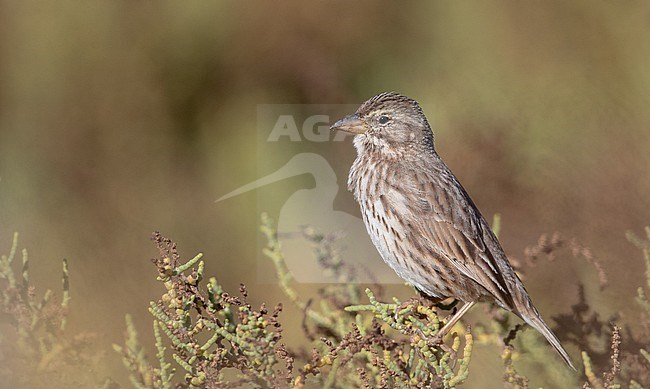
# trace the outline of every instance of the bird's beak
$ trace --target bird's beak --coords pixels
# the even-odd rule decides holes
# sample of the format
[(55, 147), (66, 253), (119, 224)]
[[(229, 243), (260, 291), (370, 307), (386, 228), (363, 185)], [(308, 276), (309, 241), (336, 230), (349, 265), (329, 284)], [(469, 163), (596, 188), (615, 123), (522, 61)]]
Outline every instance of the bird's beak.
[(356, 113), (345, 117), (336, 122), (335, 124), (330, 127), (330, 130), (335, 130), (342, 131), (355, 134), (361, 134), (365, 133), (367, 129), (365, 125)]

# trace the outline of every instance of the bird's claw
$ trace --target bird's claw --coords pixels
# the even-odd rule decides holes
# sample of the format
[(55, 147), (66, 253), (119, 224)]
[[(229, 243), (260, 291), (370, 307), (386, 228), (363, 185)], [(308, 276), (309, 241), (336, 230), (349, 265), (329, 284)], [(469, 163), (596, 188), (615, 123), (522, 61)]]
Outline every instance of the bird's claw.
[(429, 347), (433, 348), (443, 344), (443, 342), (444, 334), (441, 334), (440, 332), (435, 335), (431, 337), (426, 336), (420, 329), (416, 329), (417, 335), (423, 340), (424, 340)]
[(410, 298), (410, 299), (398, 305), (395, 310), (393, 318), (397, 322), (400, 315), (400, 312), (404, 311), (407, 307), (408, 308), (410, 309), (405, 313), (413, 313), (418, 305), (421, 305), (421, 300), (417, 298)]

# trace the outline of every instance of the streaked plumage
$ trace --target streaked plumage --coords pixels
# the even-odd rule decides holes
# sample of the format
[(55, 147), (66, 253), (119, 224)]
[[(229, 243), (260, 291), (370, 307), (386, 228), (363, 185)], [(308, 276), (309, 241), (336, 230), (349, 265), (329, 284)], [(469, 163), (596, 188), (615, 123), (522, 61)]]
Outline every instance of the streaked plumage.
[(453, 297), (466, 303), (459, 313), (457, 319), (477, 301), (493, 302), (514, 313), (542, 333), (560, 354), (569, 366), (573, 367), (566, 352), (533, 305), (522, 283), (512, 268), (499, 242), (471, 199), (453, 174), (435, 151), (433, 133), (418, 103), (410, 98), (392, 92), (380, 94), (363, 103), (356, 113), (337, 122), (332, 128), (355, 133), (354, 144), (358, 154), (350, 171), (348, 187), (359, 204), (368, 233), (384, 261), (402, 278), (427, 295), (437, 299)]

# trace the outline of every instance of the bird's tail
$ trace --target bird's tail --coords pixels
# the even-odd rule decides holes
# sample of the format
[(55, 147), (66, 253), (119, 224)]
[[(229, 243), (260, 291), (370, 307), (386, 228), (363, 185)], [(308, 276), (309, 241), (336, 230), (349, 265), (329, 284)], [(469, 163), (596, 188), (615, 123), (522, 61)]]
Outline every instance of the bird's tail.
[(561, 356), (567, 365), (575, 371), (576, 369), (567, 353), (555, 335), (541, 317), (541, 316), (529, 300), (525, 307), (517, 307), (519, 316), (528, 324), (540, 332)]

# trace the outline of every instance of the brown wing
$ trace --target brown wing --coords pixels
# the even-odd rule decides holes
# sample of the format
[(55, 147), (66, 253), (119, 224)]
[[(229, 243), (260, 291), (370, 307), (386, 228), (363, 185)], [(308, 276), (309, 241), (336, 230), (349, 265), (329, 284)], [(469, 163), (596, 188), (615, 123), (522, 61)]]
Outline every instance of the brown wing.
[[(512, 309), (514, 305), (501, 267), (495, 259), (495, 255), (505, 259), (505, 255), (491, 231), (483, 231), (489, 227), (469, 196), (446, 166), (442, 163), (442, 168), (434, 172), (410, 171), (404, 175), (400, 184), (401, 188), (409, 187), (416, 190), (405, 191), (416, 198), (405, 198), (404, 191), (397, 188), (390, 188), (386, 196), (392, 197), (392, 204), (408, 204), (400, 212), (407, 225), (411, 226), (412, 232), (420, 234), (421, 239), (444, 258), (462, 274), (479, 284), (493, 296), (500, 303)], [(485, 238), (492, 240), (486, 246)], [(500, 251), (493, 254), (489, 248)], [(508, 273), (507, 278), (512, 277)]]

